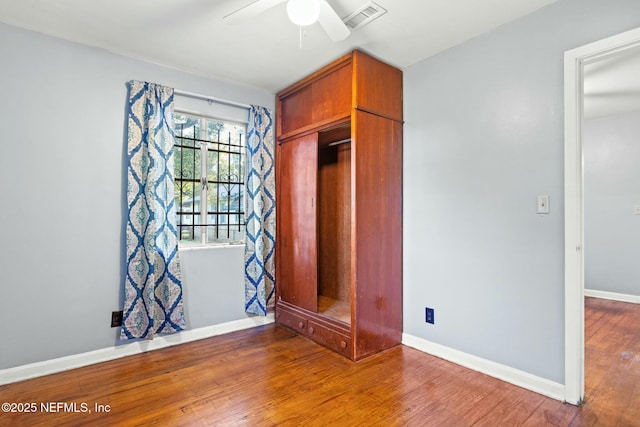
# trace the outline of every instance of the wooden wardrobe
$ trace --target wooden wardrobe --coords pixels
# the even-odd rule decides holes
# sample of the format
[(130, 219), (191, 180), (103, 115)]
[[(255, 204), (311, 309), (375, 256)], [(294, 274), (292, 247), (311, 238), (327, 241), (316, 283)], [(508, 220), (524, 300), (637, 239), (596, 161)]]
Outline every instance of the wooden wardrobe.
[(277, 214), (275, 321), (353, 360), (357, 360), (400, 344), (402, 329), (402, 72), (360, 51), (355, 51), (342, 57), (277, 94), (276, 202)]

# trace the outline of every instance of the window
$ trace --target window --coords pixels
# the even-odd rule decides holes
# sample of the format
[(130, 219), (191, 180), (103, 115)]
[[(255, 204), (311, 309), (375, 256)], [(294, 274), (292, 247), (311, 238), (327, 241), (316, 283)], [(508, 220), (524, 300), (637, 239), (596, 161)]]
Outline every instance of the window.
[(228, 243), (243, 242), (245, 229), (244, 212), (244, 161), (246, 125), (211, 118), (176, 112), (175, 117), (175, 198), (177, 206), (177, 225), (181, 243)]

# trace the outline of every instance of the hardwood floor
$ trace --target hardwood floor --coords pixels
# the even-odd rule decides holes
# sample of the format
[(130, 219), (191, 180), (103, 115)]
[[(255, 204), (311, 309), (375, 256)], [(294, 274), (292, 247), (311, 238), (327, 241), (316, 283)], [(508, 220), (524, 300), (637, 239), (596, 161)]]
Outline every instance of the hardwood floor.
[(585, 312), (585, 389), (586, 401), (581, 410), (581, 415), (586, 425), (621, 426), (640, 426), (640, 305), (586, 297)]
[[(400, 346), (362, 361), (354, 363), (286, 330), (270, 325), (191, 343), (0, 387), (0, 402), (36, 403), (37, 413), (0, 413), (0, 426), (59, 426), (64, 425), (131, 426), (272, 426), (276, 425), (309, 426), (640, 426), (640, 306), (588, 298), (586, 302), (586, 384), (587, 402), (581, 408), (565, 404), (433, 357), (407, 347)], [(75, 404), (78, 412), (69, 412), (72, 407), (57, 406), (56, 402)], [(59, 410), (45, 414), (41, 405)], [(96, 411), (96, 405), (102, 405), (103, 412)]]

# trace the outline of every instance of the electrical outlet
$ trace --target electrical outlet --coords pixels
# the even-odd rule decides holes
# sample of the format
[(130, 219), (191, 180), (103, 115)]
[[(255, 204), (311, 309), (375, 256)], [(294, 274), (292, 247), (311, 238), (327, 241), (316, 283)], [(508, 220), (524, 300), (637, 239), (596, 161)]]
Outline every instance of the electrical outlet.
[(434, 324), (434, 309), (432, 308), (426, 307), (425, 310), (425, 319), (426, 323)]
[(111, 327), (118, 327), (122, 325), (123, 317), (123, 311), (114, 311), (112, 312), (111, 321)]
[(536, 197), (536, 212), (539, 214), (548, 214), (550, 213), (549, 202), (549, 196), (547, 195), (540, 195)]

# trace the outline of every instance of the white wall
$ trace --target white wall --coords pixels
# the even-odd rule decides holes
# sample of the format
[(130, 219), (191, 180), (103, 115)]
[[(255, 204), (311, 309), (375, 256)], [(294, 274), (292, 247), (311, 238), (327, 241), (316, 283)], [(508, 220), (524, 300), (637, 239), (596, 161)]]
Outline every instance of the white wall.
[(585, 121), (583, 131), (584, 174), (585, 198), (585, 289), (603, 291), (626, 295), (640, 296), (640, 263), (638, 257), (640, 250), (640, 215), (634, 215), (634, 207), (640, 208), (640, 111)]
[[(534, 13), (406, 69), (404, 75), (405, 140), (404, 167), (404, 333), (556, 382), (564, 385), (563, 142), (563, 55), (564, 51), (640, 26), (640, 3), (636, 0), (561, 0)], [(536, 195), (550, 195), (551, 214), (536, 215)], [(424, 323), (424, 306), (435, 308), (435, 326)]]
[[(133, 79), (156, 82), (186, 91), (206, 94), (224, 99), (274, 108), (274, 94), (236, 84), (208, 79), (0, 24), (0, 126), (2, 130), (0, 160), (0, 243), (0, 369), (116, 346), (118, 328), (110, 328), (111, 312), (122, 308), (123, 238), (126, 82)], [(242, 246), (201, 250), (181, 251), (188, 324), (191, 329), (244, 318)]]

